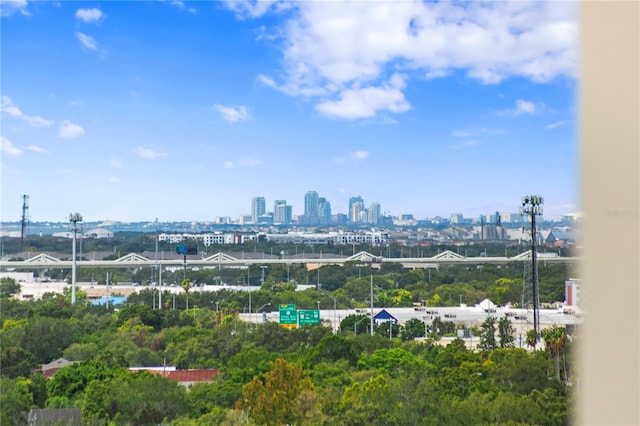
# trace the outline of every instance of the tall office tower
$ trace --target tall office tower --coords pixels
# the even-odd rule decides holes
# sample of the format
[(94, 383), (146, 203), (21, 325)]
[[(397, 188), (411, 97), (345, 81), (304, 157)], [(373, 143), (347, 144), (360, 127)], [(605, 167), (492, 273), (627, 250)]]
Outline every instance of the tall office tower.
[(499, 214), (497, 211), (495, 214), (491, 214), (485, 215), (485, 223), (494, 224), (496, 224), (498, 220), (499, 216)]
[(463, 222), (463, 215), (458, 213), (453, 213), (451, 214), (450, 223), (453, 224), (459, 224)]
[(349, 213), (350, 217), (350, 221), (354, 223), (362, 222), (362, 215), (365, 209), (364, 208), (364, 203), (361, 201), (356, 201), (351, 204), (350, 212)]
[(380, 220), (381, 210), (381, 205), (376, 202), (372, 202), (368, 211), (368, 222), (372, 224), (378, 224)]
[(516, 220), (513, 219), (518, 215), (514, 213), (500, 213), (500, 219), (501, 223), (510, 223)]
[(323, 196), (318, 199), (318, 213), (321, 223), (326, 224), (331, 223), (332, 219), (331, 210), (331, 206), (330, 202), (326, 200)]
[[(348, 211), (349, 221), (354, 222), (358, 222), (359, 213), (363, 208), (364, 210), (364, 204), (363, 200), (361, 196), (357, 196), (353, 197), (349, 197), (349, 209)], [(355, 203), (361, 203), (361, 208), (360, 208), (356, 210), (357, 214), (354, 215), (354, 209), (353, 207)]]
[(286, 200), (276, 200), (274, 203), (274, 223), (285, 224), (291, 222), (287, 220), (287, 207)]
[(265, 197), (254, 197), (252, 200), (251, 218), (253, 223), (257, 223), (259, 217), (265, 214), (266, 210)]
[(308, 191), (305, 195), (304, 210), (304, 214), (307, 219), (314, 218), (318, 218), (318, 207), (319, 197), (317, 191)]
[(290, 224), (288, 223), (292, 223), (293, 219), (292, 208), (292, 206), (288, 205), (286, 206), (285, 207), (285, 223)]

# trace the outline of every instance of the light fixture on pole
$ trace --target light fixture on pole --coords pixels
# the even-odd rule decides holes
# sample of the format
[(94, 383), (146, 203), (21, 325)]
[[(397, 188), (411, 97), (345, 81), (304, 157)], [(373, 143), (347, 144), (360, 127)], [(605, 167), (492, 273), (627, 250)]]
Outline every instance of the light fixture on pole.
[[(263, 308), (267, 306), (271, 306), (271, 304), (272, 303), (268, 302), (256, 310), (256, 314), (257, 313), (261, 312)], [(263, 312), (263, 324), (266, 323), (266, 314), (267, 313)]]
[(69, 220), (73, 225), (73, 229), (72, 258), (72, 301), (71, 299), (72, 305), (76, 303), (76, 249), (77, 227), (77, 223), (83, 221), (81, 214), (77, 213), (73, 213), (69, 215)]
[(534, 329), (536, 336), (536, 342), (538, 338), (540, 330), (539, 327), (539, 304), (537, 262), (537, 240), (536, 223), (535, 219), (537, 215), (542, 215), (543, 211), (542, 205), (543, 203), (543, 197), (536, 195), (522, 197), (522, 207), (520, 207), (520, 215), (529, 215), (531, 223), (531, 248), (532, 270), (532, 291), (534, 322)]

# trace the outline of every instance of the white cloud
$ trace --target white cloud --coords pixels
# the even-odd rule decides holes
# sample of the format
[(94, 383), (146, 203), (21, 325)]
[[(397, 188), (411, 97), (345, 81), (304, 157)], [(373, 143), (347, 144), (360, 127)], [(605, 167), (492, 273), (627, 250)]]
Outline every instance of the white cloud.
[(463, 131), (457, 130), (450, 133), (455, 137), (466, 137), (471, 135), (472, 133), (468, 131)]
[(560, 120), (562, 121), (555, 122), (545, 126), (545, 129), (551, 130), (567, 124), (571, 122), (568, 120)]
[(230, 169), (232, 169), (238, 167), (254, 167), (259, 165), (263, 163), (262, 161), (251, 158), (244, 158), (237, 161), (234, 161), (228, 160), (223, 163), (223, 167)]
[(389, 84), (385, 84), (381, 87), (369, 87), (354, 89), (348, 89), (340, 92), (340, 99), (336, 101), (325, 101), (316, 105), (315, 110), (328, 117), (352, 120), (357, 119), (374, 117), (379, 111), (386, 111), (396, 113), (405, 112), (411, 108), (409, 104), (406, 100), (401, 90), (404, 86), (403, 79), (394, 73)]
[(84, 101), (80, 100), (74, 100), (70, 102), (71, 107), (72, 106), (82, 106), (84, 103)]
[(385, 115), (382, 118), (379, 122), (380, 124), (389, 125), (398, 124), (398, 121), (390, 117)]
[(368, 158), (370, 154), (368, 151), (364, 150), (359, 150), (352, 153), (350, 153), (351, 157), (357, 159), (364, 159)]
[(43, 153), (49, 153), (49, 150), (46, 149), (35, 145), (29, 145), (24, 149), (26, 149), (33, 152), (45, 154)]
[(190, 12), (191, 13), (196, 13), (196, 9), (194, 8), (187, 8), (184, 2), (185, 1), (177, 0), (171, 0), (170, 3), (172, 5), (177, 7), (182, 10), (186, 10)]
[(14, 105), (10, 97), (6, 96), (2, 96), (0, 99), (0, 111), (4, 112), (11, 116), (22, 120), (26, 122), (33, 127), (46, 127), (50, 126), (53, 122), (37, 116), (30, 116), (23, 113), (18, 107)]
[(280, 10), (285, 7), (287, 7), (285, 3), (280, 3), (276, 0), (244, 0), (240, 1), (234, 0), (223, 0), (223, 3), (231, 10), (235, 12), (236, 16), (240, 19), (255, 18), (263, 15), (272, 9)]
[(104, 15), (101, 10), (97, 8), (92, 8), (88, 9), (78, 9), (76, 12), (75, 17), (84, 22), (84, 23), (88, 23), (100, 21)]
[(459, 150), (461, 149), (473, 147), (478, 145), (479, 143), (478, 141), (474, 140), (466, 140), (459, 143), (449, 146), (453, 149)]
[(124, 164), (122, 160), (114, 157), (110, 159), (109, 163), (110, 167), (120, 169), (124, 168)]
[(4, 153), (8, 155), (15, 156), (20, 155), (22, 152), (19, 148), (15, 147), (8, 139), (2, 136), (0, 136), (0, 152)]
[(79, 32), (75, 32), (76, 37), (86, 49), (92, 50), (96, 50), (98, 49), (97, 45), (97, 41), (92, 37), (83, 33)]
[(524, 114), (534, 114), (538, 113), (544, 109), (544, 104), (540, 103), (536, 104), (530, 101), (520, 100), (520, 99), (515, 101), (516, 106), (512, 109), (503, 110), (498, 112), (499, 115), (508, 116), (516, 116)]
[(161, 157), (167, 157), (169, 153), (163, 152), (154, 151), (151, 149), (142, 147), (138, 147), (134, 152), (137, 156), (143, 158), (152, 160)]
[(64, 120), (60, 125), (59, 130), (59, 137), (66, 139), (69, 139), (73, 138), (78, 137), (84, 134), (85, 132), (84, 128), (76, 124), (75, 124), (68, 120)]
[(213, 108), (218, 111), (227, 122), (234, 123), (247, 120), (251, 118), (245, 106), (232, 107), (230, 106), (225, 106), (218, 104), (214, 104)]
[(28, 1), (26, 0), (2, 0), (0, 3), (0, 16), (8, 16), (16, 12), (19, 12), (26, 16), (30, 15), (27, 9)]
[(534, 103), (532, 102), (520, 100), (516, 100), (516, 112), (517, 114), (521, 113), (534, 114), (536, 111), (536, 107)]
[[(577, 71), (578, 3), (573, 2), (308, 2), (287, 3), (294, 11), (288, 13), (280, 32), (285, 40), (281, 43), (283, 70), (272, 70), (278, 79), (264, 74), (257, 77), (258, 82), (291, 96), (307, 98), (316, 104), (316, 109), (329, 115), (352, 119), (366, 118), (386, 108), (365, 108), (348, 101), (352, 98), (361, 98), (363, 88), (384, 90), (386, 76), (397, 71), (405, 72), (412, 79), (439, 78), (461, 69), (469, 78), (485, 84), (495, 84), (512, 77), (521, 77), (537, 82), (547, 82), (559, 77), (575, 78)], [(256, 17), (277, 9), (278, 5), (268, 1), (230, 1), (225, 4), (242, 18)], [(403, 88), (395, 88), (398, 93), (403, 94)]]
[(109, 182), (112, 183), (117, 184), (122, 182), (122, 178), (113, 176), (109, 178)]
[(256, 41), (263, 40), (271, 41), (276, 40), (282, 38), (282, 33), (277, 29), (269, 29), (264, 26), (260, 26), (257, 31), (257, 35), (255, 39)]
[(253, 159), (251, 158), (246, 158), (241, 160), (237, 163), (241, 166), (246, 167), (253, 167), (262, 164), (262, 161)]

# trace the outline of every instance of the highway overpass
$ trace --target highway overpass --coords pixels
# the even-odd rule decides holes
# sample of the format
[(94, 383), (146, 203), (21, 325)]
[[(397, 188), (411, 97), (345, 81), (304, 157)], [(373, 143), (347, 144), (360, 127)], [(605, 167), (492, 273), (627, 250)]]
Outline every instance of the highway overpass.
[[(384, 263), (400, 263), (406, 268), (436, 268), (446, 265), (471, 265), (494, 264), (502, 265), (514, 262), (531, 262), (531, 250), (512, 257), (466, 257), (450, 251), (446, 251), (431, 257), (400, 257), (386, 258), (363, 251), (350, 256), (345, 256), (309, 254), (298, 256), (286, 256), (263, 258), (237, 258), (221, 252), (197, 259), (186, 258), (186, 268), (237, 268), (251, 265), (298, 264), (304, 264), (311, 269), (326, 265), (343, 265), (348, 262), (364, 263), (375, 268)], [(85, 259), (76, 261), (76, 268), (90, 267), (95, 268), (136, 268), (149, 267), (176, 268), (185, 266), (185, 258), (163, 259), (148, 258), (135, 253), (131, 253), (114, 260), (89, 260)], [(38, 254), (24, 260), (0, 260), (0, 270), (6, 271), (58, 269), (70, 269), (73, 263), (70, 259), (61, 260), (46, 254)], [(576, 257), (563, 257), (553, 253), (537, 253), (537, 258), (540, 263), (575, 263), (581, 259)]]

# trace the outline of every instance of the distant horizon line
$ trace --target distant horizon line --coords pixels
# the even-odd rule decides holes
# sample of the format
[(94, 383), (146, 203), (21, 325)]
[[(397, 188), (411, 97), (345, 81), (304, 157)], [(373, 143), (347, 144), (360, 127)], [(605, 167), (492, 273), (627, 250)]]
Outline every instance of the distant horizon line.
[[(128, 224), (141, 223), (149, 224), (160, 223), (210, 223), (216, 225), (264, 226), (283, 225), (293, 225), (309, 227), (340, 225), (371, 225), (375, 226), (380, 224), (369, 223), (365, 221), (361, 222), (357, 222), (335, 223), (337, 222), (310, 224), (300, 223), (295, 221), (284, 223), (253, 223), (255, 222), (239, 223), (236, 221), (225, 223), (219, 223), (214, 219), (196, 220), (192, 219), (162, 220), (155, 218), (151, 220), (115, 220), (109, 219), (83, 220), (82, 223), (102, 223), (107, 222)], [(438, 215), (421, 219), (417, 219), (410, 214), (403, 214), (396, 216), (382, 216), (387, 217), (397, 218), (402, 215), (412, 216), (412, 220), (419, 222), (437, 220), (451, 221), (451, 215), (448, 217)], [(575, 216), (582, 217), (582, 212), (571, 212), (563, 214), (557, 215), (555, 219), (549, 218), (545, 218), (543, 214), (538, 220), (556, 222), (559, 218)], [(26, 223), (38, 224), (39, 223), (66, 224), (71, 223), (67, 220), (30, 220)], [(490, 214), (486, 214), (472, 217), (462, 215), (462, 220), (468, 221), (469, 220), (475, 221), (485, 216), (490, 216)], [(22, 224), (22, 219), (15, 220), (0, 220), (0, 224)], [(230, 216), (219, 216), (216, 218), (230, 218)], [(527, 218), (522, 215), (525, 222)], [(520, 216), (518, 213), (510, 213)], [(244, 216), (251, 216), (249, 213)], [(520, 221), (511, 221), (515, 223)], [(485, 223), (488, 225), (493, 223)]]

